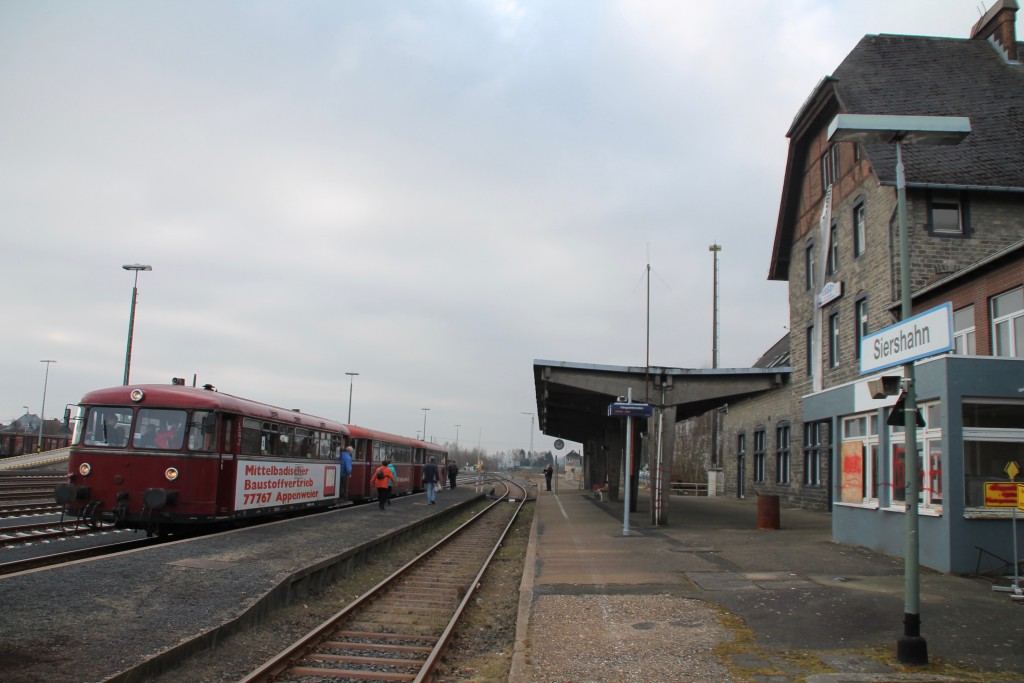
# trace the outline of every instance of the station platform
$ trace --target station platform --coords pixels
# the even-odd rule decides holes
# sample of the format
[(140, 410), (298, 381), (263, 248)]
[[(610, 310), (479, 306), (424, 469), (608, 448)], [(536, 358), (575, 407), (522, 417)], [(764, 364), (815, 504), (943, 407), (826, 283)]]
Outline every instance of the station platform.
[(829, 513), (782, 508), (779, 530), (758, 530), (755, 499), (671, 496), (665, 527), (650, 524), (649, 492), (642, 491), (625, 537), (621, 502), (601, 501), (563, 481), (558, 492), (546, 492), (538, 476), (539, 494), (522, 587), (511, 681), (619, 681), (623, 680), (848, 683), (861, 681), (1024, 681), (1024, 604), (1012, 601), (1007, 593), (994, 592), (988, 579), (957, 577), (923, 569), (920, 584), (921, 634), (928, 646), (929, 664), (918, 667), (903, 666), (895, 660), (896, 642), (903, 632), (904, 585), (903, 560), (832, 542)]

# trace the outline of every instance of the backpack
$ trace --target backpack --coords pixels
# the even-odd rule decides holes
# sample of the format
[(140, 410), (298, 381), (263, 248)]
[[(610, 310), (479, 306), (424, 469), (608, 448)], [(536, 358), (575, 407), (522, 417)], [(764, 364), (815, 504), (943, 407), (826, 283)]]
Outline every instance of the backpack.
[(385, 475), (383, 471), (383, 468), (378, 468), (378, 469), (376, 473), (376, 479), (380, 480), (385, 478)]

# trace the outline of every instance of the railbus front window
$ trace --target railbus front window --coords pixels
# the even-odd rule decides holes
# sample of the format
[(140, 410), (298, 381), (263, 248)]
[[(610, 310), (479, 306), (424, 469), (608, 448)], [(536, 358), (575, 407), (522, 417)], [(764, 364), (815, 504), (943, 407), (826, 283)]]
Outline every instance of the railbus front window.
[(128, 436), (132, 427), (133, 417), (131, 408), (98, 406), (90, 409), (85, 433), (84, 445), (91, 446), (124, 447), (128, 442)]
[(73, 426), (72, 445), (79, 445), (82, 441), (85, 431), (85, 409), (80, 406), (75, 406), (74, 415), (71, 420)]
[(178, 450), (183, 446), (186, 418), (186, 411), (178, 409), (159, 409), (141, 408), (135, 423), (133, 442), (134, 448), (169, 450)]

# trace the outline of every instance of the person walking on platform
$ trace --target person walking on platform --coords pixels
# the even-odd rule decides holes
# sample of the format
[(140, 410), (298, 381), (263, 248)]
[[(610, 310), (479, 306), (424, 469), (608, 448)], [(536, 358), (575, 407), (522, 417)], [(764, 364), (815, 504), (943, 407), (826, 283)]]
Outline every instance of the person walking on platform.
[(387, 460), (384, 464), (387, 466), (393, 476), (393, 484), (389, 484), (389, 495), (387, 504), (390, 505), (391, 497), (397, 494), (398, 491), (397, 486), (397, 470), (391, 461)]
[(449, 488), (453, 490), (456, 488), (456, 480), (458, 475), (459, 469), (458, 464), (454, 461), (449, 461), (447, 468), (447, 473), (449, 481)]
[(394, 476), (389, 468), (387, 467), (386, 462), (382, 462), (376, 469), (371, 478), (371, 486), (375, 486), (377, 491), (379, 509), (384, 510), (389, 498), (390, 490), (389, 486), (390, 482), (394, 481)]
[(341, 450), (339, 455), (340, 463), (340, 496), (342, 500), (348, 500), (348, 485), (349, 479), (352, 473), (352, 458), (353, 448), (350, 446)]
[(546, 490), (551, 492), (551, 484), (552, 482), (553, 470), (552, 466), (549, 462), (545, 467), (543, 471), (546, 482)]
[(435, 458), (431, 456), (428, 461), (424, 466), (423, 475), (423, 479), (428, 505), (435, 505), (436, 499), (436, 489), (439, 479), (439, 473)]

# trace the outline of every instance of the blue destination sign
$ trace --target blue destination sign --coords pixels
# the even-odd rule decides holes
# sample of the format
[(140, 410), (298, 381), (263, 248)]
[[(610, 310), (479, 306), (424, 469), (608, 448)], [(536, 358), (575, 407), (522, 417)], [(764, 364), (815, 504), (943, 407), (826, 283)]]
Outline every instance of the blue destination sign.
[(652, 405), (639, 403), (613, 403), (608, 406), (608, 416), (637, 417), (651, 417), (653, 413)]
[(952, 332), (952, 308), (949, 302), (930, 309), (901, 322), (864, 337), (861, 342), (861, 374), (871, 373), (886, 368), (911, 362), (920, 358), (950, 351), (953, 347)]

